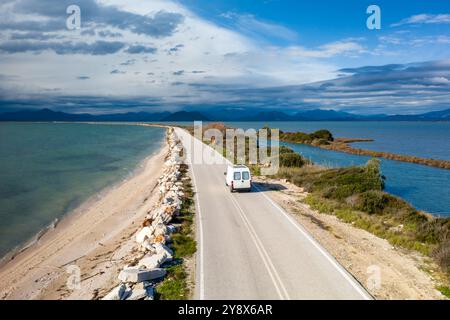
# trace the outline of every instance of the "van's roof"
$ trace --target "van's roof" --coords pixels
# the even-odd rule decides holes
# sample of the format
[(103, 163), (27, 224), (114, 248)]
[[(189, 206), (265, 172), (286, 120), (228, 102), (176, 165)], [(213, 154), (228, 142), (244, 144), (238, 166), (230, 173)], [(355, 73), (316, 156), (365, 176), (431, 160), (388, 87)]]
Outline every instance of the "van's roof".
[(233, 167), (232, 165), (233, 169), (248, 169), (248, 167), (244, 165), (233, 165)]

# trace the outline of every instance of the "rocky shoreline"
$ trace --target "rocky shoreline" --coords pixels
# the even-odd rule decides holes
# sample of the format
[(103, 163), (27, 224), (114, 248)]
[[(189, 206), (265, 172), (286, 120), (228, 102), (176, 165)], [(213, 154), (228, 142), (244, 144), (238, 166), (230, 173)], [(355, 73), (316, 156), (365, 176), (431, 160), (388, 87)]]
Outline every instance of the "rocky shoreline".
[(132, 254), (127, 260), (132, 262), (125, 265), (116, 277), (121, 281), (119, 285), (101, 299), (105, 300), (155, 300), (155, 286), (167, 275), (164, 266), (169, 266), (173, 259), (174, 252), (169, 248), (170, 237), (178, 228), (170, 223), (179, 213), (184, 195), (182, 177), (180, 167), (183, 162), (183, 149), (172, 128), (168, 128), (167, 138), (169, 153), (166, 159), (164, 173), (158, 180), (157, 187), (159, 194), (159, 201), (154, 210), (148, 213), (142, 223), (141, 227), (135, 235), (136, 248)]

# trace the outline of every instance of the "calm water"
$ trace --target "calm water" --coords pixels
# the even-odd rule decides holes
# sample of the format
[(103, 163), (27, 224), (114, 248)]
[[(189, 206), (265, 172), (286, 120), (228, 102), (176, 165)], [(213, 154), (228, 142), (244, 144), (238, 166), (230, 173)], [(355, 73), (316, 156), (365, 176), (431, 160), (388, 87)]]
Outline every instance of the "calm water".
[(293, 131), (311, 132), (322, 129), (327, 129), (331, 131), (335, 137), (358, 138), (367, 138), (375, 140), (374, 142), (365, 142), (351, 144), (355, 147), (414, 156), (446, 160), (450, 160), (450, 122), (275, 122), (271, 123), (245, 122), (228, 123), (234, 127), (243, 128), (259, 128), (267, 124), (275, 128), (279, 128), (284, 131)]
[[(269, 123), (247, 122), (227, 123), (233, 127), (246, 129), (251, 128), (260, 128), (267, 124), (274, 128), (278, 128), (284, 131), (299, 131), (310, 132), (321, 129), (328, 129), (337, 137), (371, 138), (376, 140), (372, 143), (362, 143), (353, 145), (380, 151), (386, 151), (396, 153), (450, 160), (450, 123), (396, 122), (277, 122)], [(386, 191), (399, 196), (412, 204), (417, 208), (438, 215), (450, 216), (450, 170), (441, 169), (414, 164), (381, 159), (383, 174), (386, 178)], [(303, 145), (285, 143), (290, 147), (316, 163), (332, 167), (358, 165), (366, 163), (369, 157), (330, 151)]]
[(158, 151), (162, 145), (164, 137), (164, 130), (159, 128), (118, 125), (56, 124), (21, 124), (5, 123), (0, 126), (0, 257), (17, 246), (22, 244), (63, 215), (100, 190), (127, 177), (145, 157)]

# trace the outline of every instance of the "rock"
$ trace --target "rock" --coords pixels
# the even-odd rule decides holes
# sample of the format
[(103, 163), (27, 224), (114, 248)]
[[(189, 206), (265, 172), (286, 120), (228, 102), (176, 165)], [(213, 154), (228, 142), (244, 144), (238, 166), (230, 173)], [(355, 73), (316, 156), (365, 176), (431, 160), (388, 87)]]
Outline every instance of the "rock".
[(127, 298), (131, 293), (131, 289), (124, 284), (121, 284), (115, 288), (104, 297), (100, 300), (123, 300)]
[(149, 227), (143, 227), (136, 235), (136, 242), (139, 243), (143, 243), (146, 239), (147, 238), (151, 238), (153, 233), (153, 228)]
[(156, 252), (156, 254), (150, 254), (145, 256), (138, 262), (138, 266), (142, 266), (147, 268), (148, 269), (152, 269), (160, 267), (167, 259), (167, 255), (166, 252)]
[(148, 251), (155, 252), (155, 250), (151, 243), (150, 239), (146, 239), (141, 245), (141, 248), (145, 249), (142, 251)]
[(143, 300), (154, 300), (155, 294), (155, 290), (153, 286), (147, 286), (146, 289), (147, 297)]
[(163, 269), (159, 268), (151, 269), (152, 270), (138, 268), (140, 269), (132, 268), (126, 268), (120, 272), (118, 277), (122, 282), (127, 283), (140, 283), (140, 282), (152, 280), (164, 277), (167, 272)]
[(161, 223), (157, 225), (156, 225), (154, 229), (154, 233), (153, 233), (155, 237), (162, 235), (165, 235), (167, 233), (167, 229), (165, 225)]
[(167, 261), (169, 261), (173, 259), (173, 251), (163, 243), (154, 243), (153, 246), (157, 254), (158, 253), (165, 253)]
[(165, 228), (167, 228), (167, 232), (170, 234), (174, 233), (178, 230), (177, 229), (176, 227), (172, 225), (169, 225)]
[(125, 300), (141, 300), (147, 297), (147, 290), (138, 288), (133, 288), (133, 289), (130, 296)]

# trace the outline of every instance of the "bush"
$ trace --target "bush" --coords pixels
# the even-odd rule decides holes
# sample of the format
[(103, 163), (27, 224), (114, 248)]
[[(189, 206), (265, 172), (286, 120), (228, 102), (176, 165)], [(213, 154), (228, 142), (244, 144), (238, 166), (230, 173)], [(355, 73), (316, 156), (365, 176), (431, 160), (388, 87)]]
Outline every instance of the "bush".
[(334, 141), (334, 138), (331, 132), (327, 130), (319, 130), (309, 135), (311, 139), (316, 139), (328, 141)]
[(379, 191), (373, 191), (371, 190), (358, 195), (354, 208), (360, 211), (366, 212), (370, 214), (376, 214), (382, 213), (389, 202), (388, 196), (386, 193)]
[(283, 167), (302, 167), (306, 162), (304, 158), (300, 155), (296, 153), (280, 153), (280, 166)]

